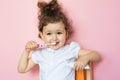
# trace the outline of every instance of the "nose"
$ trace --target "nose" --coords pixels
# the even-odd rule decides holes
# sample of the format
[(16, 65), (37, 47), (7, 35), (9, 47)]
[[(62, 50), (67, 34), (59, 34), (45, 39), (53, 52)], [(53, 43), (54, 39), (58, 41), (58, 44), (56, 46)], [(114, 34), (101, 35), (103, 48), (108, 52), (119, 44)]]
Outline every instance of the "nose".
[(55, 33), (52, 37), (52, 40), (55, 41), (57, 40), (57, 35)]

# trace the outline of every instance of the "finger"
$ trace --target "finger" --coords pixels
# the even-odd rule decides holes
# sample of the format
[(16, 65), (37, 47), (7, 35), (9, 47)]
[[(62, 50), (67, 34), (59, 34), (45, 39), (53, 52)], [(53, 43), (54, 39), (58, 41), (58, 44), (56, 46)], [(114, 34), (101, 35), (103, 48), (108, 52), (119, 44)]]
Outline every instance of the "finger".
[(76, 64), (76, 66), (75, 70), (79, 70), (79, 66), (80, 68), (79, 64)]
[(75, 62), (73, 69), (75, 70), (76, 68), (76, 64)]
[(33, 49), (37, 48), (38, 46), (36, 42), (32, 41), (32, 43), (31, 44)]
[(84, 69), (83, 65), (81, 65), (79, 69), (82, 70)]
[(30, 49), (30, 42), (27, 42), (25, 46), (26, 49)]
[(26, 46), (25, 45), (25, 50), (29, 52), (30, 52), (31, 49)]
[(76, 68), (76, 70), (79, 70), (79, 65), (77, 65)]
[(32, 41), (29, 41), (31, 42), (27, 42), (29, 43), (27, 44), (28, 48), (32, 49)]
[(76, 62), (74, 65), (74, 70), (78, 70), (78, 66)]
[(35, 49), (37, 47), (37, 43), (33, 41), (30, 41), (28, 45), (29, 45), (30, 49)]
[(32, 41), (30, 41), (26, 43), (26, 48), (28, 49), (32, 49), (34, 46), (34, 42)]
[(25, 50), (29, 52), (31, 50), (29, 44), (29, 42), (27, 42), (25, 46)]

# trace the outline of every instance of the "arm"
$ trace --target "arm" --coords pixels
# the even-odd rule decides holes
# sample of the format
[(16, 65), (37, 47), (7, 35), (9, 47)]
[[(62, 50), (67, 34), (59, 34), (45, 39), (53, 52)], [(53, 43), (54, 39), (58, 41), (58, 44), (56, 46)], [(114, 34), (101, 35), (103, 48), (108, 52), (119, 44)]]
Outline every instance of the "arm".
[(27, 48), (28, 49), (24, 49), (22, 54), (19, 60), (18, 67), (18, 72), (23, 73), (24, 73), (30, 70), (36, 65), (32, 59), (33, 58), (29, 57), (30, 51), (36, 49), (37, 47), (37, 43), (32, 41), (30, 41), (26, 44)]
[(78, 56), (78, 58), (85, 57), (88, 61), (92, 62), (95, 62), (100, 60), (100, 56), (98, 52), (91, 50), (80, 50)]
[(86, 65), (90, 62), (96, 62), (100, 60), (100, 54), (99, 56), (98, 52), (91, 50), (79, 50), (78, 57), (78, 58), (75, 64), (74, 68), (77, 70), (83, 70)]
[(34, 67), (36, 65), (30, 57), (29, 59), (29, 53), (31, 53), (26, 51), (26, 50), (24, 50), (19, 60), (18, 67), (18, 72), (20, 73), (24, 73), (28, 71)]

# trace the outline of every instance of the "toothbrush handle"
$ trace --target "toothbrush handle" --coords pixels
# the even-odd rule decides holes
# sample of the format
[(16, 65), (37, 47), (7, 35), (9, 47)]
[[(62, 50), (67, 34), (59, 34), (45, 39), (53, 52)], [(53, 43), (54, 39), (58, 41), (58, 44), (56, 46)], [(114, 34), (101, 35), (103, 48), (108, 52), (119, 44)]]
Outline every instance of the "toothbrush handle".
[[(37, 48), (47, 48), (48, 45), (46, 44), (41, 43), (43, 44), (37, 44)], [(27, 51), (31, 51), (30, 50), (26, 45), (25, 48)]]
[(38, 48), (45, 48), (49, 45), (46, 44), (38, 44)]

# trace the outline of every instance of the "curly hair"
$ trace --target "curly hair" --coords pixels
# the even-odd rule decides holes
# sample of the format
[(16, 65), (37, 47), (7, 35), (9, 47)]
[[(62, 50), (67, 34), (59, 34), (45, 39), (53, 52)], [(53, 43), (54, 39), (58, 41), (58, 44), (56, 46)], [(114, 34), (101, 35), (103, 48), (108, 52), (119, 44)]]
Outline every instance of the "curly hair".
[[(38, 15), (39, 24), (38, 25), (38, 30), (42, 32), (43, 31), (43, 27), (50, 23), (54, 23), (62, 21), (65, 26), (65, 30), (67, 31), (69, 37), (70, 34), (72, 34), (72, 27), (70, 22), (66, 16), (62, 11), (62, 9), (60, 5), (58, 4), (57, 0), (52, 0), (52, 1), (48, 3), (44, 2), (38, 2), (37, 7), (38, 5), (39, 10)], [(40, 35), (39, 36), (40, 38)]]

